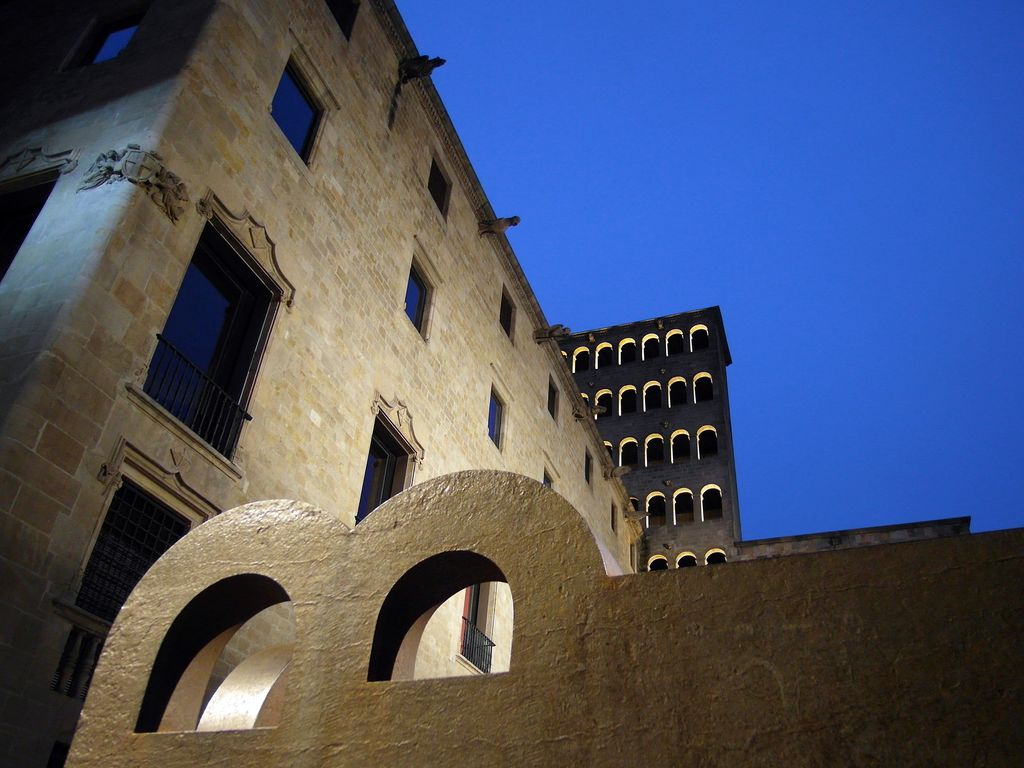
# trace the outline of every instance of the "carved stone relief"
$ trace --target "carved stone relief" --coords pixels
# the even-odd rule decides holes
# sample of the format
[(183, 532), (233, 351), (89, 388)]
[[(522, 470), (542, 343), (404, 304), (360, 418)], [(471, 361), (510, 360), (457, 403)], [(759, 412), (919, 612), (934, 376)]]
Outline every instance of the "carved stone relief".
[(129, 144), (125, 150), (110, 150), (99, 155), (87, 171), (77, 191), (93, 189), (107, 183), (124, 180), (143, 188), (154, 203), (174, 222), (180, 218), (189, 199), (185, 183), (178, 176), (166, 169), (158, 153), (142, 150), (138, 144)]
[(24, 174), (56, 169), (61, 174), (66, 174), (74, 170), (78, 164), (78, 150), (69, 150), (52, 154), (45, 153), (41, 147), (30, 147), (22, 150), (5, 158), (0, 164), (0, 179), (10, 178)]
[(371, 406), (371, 411), (375, 414), (383, 415), (393, 426), (414, 451), (413, 459), (418, 463), (422, 462), (425, 450), (416, 437), (413, 427), (412, 418), (405, 403), (397, 398), (393, 398), (393, 404), (377, 393)]

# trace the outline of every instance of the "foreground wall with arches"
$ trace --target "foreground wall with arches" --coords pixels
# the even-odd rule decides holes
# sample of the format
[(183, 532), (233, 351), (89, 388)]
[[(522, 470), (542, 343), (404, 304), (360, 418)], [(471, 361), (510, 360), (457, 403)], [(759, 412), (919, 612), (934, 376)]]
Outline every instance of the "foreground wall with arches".
[[(496, 765), (603, 766), (659, 763), (771, 765), (1008, 764), (1024, 748), (1019, 693), (1024, 687), (1018, 646), (1024, 623), (1016, 597), (1024, 571), (1024, 534), (1021, 530), (626, 576), (608, 576), (591, 532), (569, 502), (531, 479), (508, 473), (472, 470), (424, 482), (395, 497), (354, 530), (311, 505), (286, 500), (250, 504), (220, 516), (185, 536), (145, 576), (120, 613), (104, 649), (70, 756), (71, 766), (198, 766)], [(429, 680), (393, 680), (420, 616), (452, 590), (480, 581), (506, 581), (516, 602), (510, 670), (504, 674)], [(178, 710), (188, 717), (162, 727), (172, 700), (181, 704), (204, 648), (249, 612), (288, 597), (294, 607), (294, 646), (271, 655), (240, 690), (237, 708), (254, 710), (247, 723), (227, 730), (195, 729), (196, 703)]]

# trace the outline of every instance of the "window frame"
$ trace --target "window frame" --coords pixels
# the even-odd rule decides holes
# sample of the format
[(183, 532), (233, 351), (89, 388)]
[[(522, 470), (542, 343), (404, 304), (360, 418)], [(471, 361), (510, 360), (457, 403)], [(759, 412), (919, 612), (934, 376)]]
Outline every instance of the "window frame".
[(488, 402), (487, 433), (490, 440), (499, 451), (503, 450), (505, 438), (507, 410), (505, 401), (492, 385)]
[[(363, 479), (353, 524), (357, 525), (364, 520), (377, 508), (392, 497), (409, 487), (412, 483), (417, 457), (416, 449), (383, 411), (378, 411), (375, 416), (363, 472)], [(384, 467), (377, 476), (379, 480), (367, 485), (374, 448), (384, 453)]]
[[(77, 45), (73, 49), (62, 70), (93, 66), (117, 59), (132, 45), (148, 9), (143, 8), (134, 12), (112, 17), (96, 18), (88, 26)], [(110, 36), (131, 27), (136, 27), (125, 44), (115, 55), (100, 61), (95, 61)]]
[[(436, 157), (432, 155), (430, 168), (428, 172), (426, 187), (428, 194), (442, 218), (445, 222), (450, 208), (453, 186), (451, 178)], [(440, 179), (443, 184), (443, 191), (435, 189), (435, 179)], [(437, 192), (440, 192), (440, 200)]]
[[(515, 303), (506, 287), (502, 286), (501, 296), (499, 304), (499, 313), (498, 315), (499, 325), (509, 340), (514, 342), (514, 337), (517, 311)], [(507, 325), (505, 318), (506, 313), (505, 310), (507, 306), (508, 314)]]
[[(316, 92), (313, 86), (311, 77), (307, 75), (304, 67), (297, 61), (295, 56), (290, 56), (278, 80), (268, 111), (280, 134), (308, 168), (312, 163), (314, 152), (327, 112), (324, 101)], [(273, 106), (286, 76), (290, 78), (301, 96), (313, 113), (311, 122), (306, 131), (301, 150), (292, 142), (274, 113)]]
[[(404, 313), (421, 337), (426, 341), (434, 288), (429, 279), (424, 275), (424, 271), (414, 258), (410, 265), (406, 286), (406, 292), (404, 300)], [(408, 302), (409, 292), (409, 285), (417, 281), (420, 289), (420, 297), (415, 319), (409, 312)]]
[(557, 422), (560, 402), (560, 392), (552, 377), (549, 374), (548, 383), (547, 410), (553, 420)]
[[(39, 218), (45, 209), (50, 197), (53, 193), (60, 176), (60, 169), (52, 168), (47, 170), (29, 174), (0, 183), (0, 200), (17, 196), (25, 198), (42, 193), (42, 187), (48, 187), (41, 203), (36, 210), (31, 223), (25, 231), (17, 247), (11, 252), (9, 261), (5, 264), (0, 261), (0, 282), (2, 282), (17, 260), (18, 255), (28, 239)], [(22, 201), (21, 208), (29, 207)], [(4, 221), (9, 221), (5, 212)], [(6, 210), (0, 206), (0, 211)], [(0, 259), (4, 258), (0, 252)]]

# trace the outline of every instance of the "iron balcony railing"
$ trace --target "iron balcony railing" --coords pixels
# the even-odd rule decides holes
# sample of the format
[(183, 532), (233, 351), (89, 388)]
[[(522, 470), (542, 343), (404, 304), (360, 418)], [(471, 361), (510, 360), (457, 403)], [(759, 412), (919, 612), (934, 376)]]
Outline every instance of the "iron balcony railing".
[(464, 622), (462, 644), (462, 655), (483, 673), (489, 673), (491, 668), (492, 650), (495, 644), (477, 627), (468, 619), (468, 618), (462, 617)]
[(158, 333), (158, 344), (151, 362), (144, 388), (146, 393), (221, 454), (230, 459), (236, 446), (242, 424), (252, 418), (236, 400), (190, 361), (165, 338)]

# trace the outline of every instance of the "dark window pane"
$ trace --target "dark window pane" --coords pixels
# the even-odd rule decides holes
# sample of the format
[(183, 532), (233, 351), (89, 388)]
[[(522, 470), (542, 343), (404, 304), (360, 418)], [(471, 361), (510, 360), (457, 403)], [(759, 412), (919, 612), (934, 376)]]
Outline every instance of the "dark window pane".
[(307, 159), (318, 116), (318, 110), (304, 89), (298, 75), (290, 64), (283, 73), (272, 103), (271, 114), (288, 140), (303, 159)]
[(432, 161), (431, 167), (428, 179), (428, 190), (431, 196), (442, 215), (446, 215), (448, 209), (450, 185), (440, 168), (435, 161)]
[(138, 21), (119, 24), (109, 28), (100, 36), (95, 54), (88, 59), (86, 63), (98, 63), (112, 59), (119, 55), (130, 41), (138, 27)]
[(338, 24), (342, 32), (346, 39), (350, 39), (359, 8), (359, 2), (353, 2), (353, 0), (328, 0), (328, 7)]
[(501, 433), (502, 429), (503, 405), (494, 392), (492, 391), (489, 404), (488, 423), (488, 433), (495, 445), (500, 447)]
[(554, 383), (549, 380), (547, 407), (552, 417), (556, 417), (557, 413), (558, 397), (558, 391)]
[(623, 345), (620, 349), (620, 364), (623, 364), (635, 362), (636, 354), (636, 344), (631, 342)]
[(585, 452), (584, 471), (584, 477), (586, 482), (589, 483), (591, 482), (592, 472), (592, 458), (589, 452)]
[(499, 321), (506, 334), (511, 338), (512, 332), (512, 327), (514, 308), (512, 303), (507, 294), (503, 292), (501, 298), (499, 317)]
[(427, 292), (426, 285), (414, 267), (410, 269), (405, 302), (406, 312), (413, 324), (418, 330), (422, 331), (426, 304)]
[(112, 622), (131, 591), (149, 568), (167, 549), (189, 530), (189, 522), (126, 481), (113, 498), (84, 573), (76, 604), (104, 620)]
[(3, 278), (13, 261), (53, 188), (56, 180), (49, 180), (44, 183), (6, 194), (0, 195), (0, 281)]
[(237, 305), (239, 297), (237, 290), (232, 297), (225, 295), (227, 286), (217, 286), (208, 274), (203, 272), (203, 266), (193, 261), (189, 266), (165, 326), (163, 336), (204, 373), (210, 374), (216, 352), (225, 332), (232, 309)]
[(553, 484), (552, 479), (546, 470), (543, 473), (543, 479), (542, 481), (544, 486), (551, 488)]

